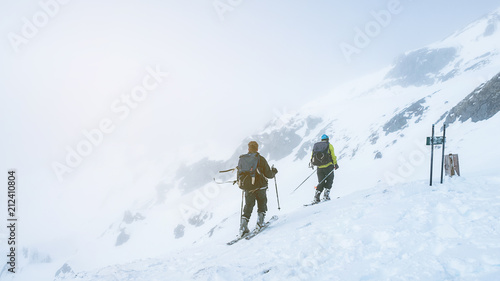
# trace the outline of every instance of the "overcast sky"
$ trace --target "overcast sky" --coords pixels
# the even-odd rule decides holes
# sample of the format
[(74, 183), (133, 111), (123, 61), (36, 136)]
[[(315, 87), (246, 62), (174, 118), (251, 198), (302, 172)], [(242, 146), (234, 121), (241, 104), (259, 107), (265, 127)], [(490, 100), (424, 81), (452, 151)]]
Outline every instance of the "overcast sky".
[[(223, 158), (229, 156), (244, 137), (261, 129), (268, 121), (281, 113), (292, 112), (309, 100), (327, 93), (340, 83), (371, 72), (388, 65), (400, 54), (442, 39), (498, 7), (498, 1), (436, 1), (424, 0), (378, 1), (219, 0), (174, 1), (142, 0), (79, 1), (33, 0), (16, 1), (0, 0), (0, 97), (2, 169), (14, 168), (24, 170), (25, 177), (46, 187), (71, 185), (91, 175), (113, 181), (143, 171), (170, 169), (182, 160), (206, 155)], [(53, 168), (54, 161), (65, 166), (71, 150), (79, 146), (87, 155), (59, 182)], [(101, 129), (102, 139), (96, 132), (91, 152), (82, 142), (89, 139), (82, 131), (94, 132)]]

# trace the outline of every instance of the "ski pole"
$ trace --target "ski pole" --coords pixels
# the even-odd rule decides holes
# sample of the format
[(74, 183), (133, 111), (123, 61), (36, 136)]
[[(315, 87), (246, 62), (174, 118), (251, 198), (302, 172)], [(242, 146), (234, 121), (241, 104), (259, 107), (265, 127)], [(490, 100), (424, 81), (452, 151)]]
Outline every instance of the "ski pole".
[(233, 171), (237, 168), (233, 168), (231, 169), (220, 171), (218, 172), (220, 173), (224, 173)]
[(236, 180), (222, 181), (224, 182), (220, 181), (217, 181), (214, 177), (213, 180), (216, 185), (217, 184), (221, 184), (232, 183), (234, 185), (236, 182)]
[(243, 216), (243, 206), (244, 194), (244, 190), (242, 190), (242, 199), (241, 204), (240, 217), (240, 221)]
[[(275, 186), (277, 198), (278, 208), (279, 211), (280, 209), (280, 207), (279, 198), (277, 184), (276, 178), (276, 174), (275, 173), (274, 178)], [(274, 169), (274, 164), (273, 167)]]
[(293, 190), (291, 194), (292, 194), (307, 181), (316, 171), (316, 168), (313, 172), (313, 173), (310, 174), (298, 187)]

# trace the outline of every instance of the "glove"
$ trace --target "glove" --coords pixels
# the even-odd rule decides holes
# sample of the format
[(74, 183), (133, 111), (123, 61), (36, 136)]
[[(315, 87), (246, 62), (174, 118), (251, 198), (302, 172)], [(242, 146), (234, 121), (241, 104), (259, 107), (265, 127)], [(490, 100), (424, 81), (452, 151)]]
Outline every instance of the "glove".
[(336, 170), (339, 168), (338, 164), (335, 164), (334, 167), (335, 171)]
[(312, 169), (314, 169), (313, 164), (312, 166), (312, 162), (309, 162), (309, 163), (308, 167)]
[(275, 175), (279, 172), (278, 171), (275, 167), (272, 167), (272, 171)]

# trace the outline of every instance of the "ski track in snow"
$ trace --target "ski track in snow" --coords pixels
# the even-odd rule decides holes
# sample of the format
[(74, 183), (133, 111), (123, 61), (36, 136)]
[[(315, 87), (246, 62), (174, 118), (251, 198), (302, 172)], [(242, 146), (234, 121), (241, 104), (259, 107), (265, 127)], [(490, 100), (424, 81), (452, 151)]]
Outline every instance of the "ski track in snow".
[(198, 245), (164, 258), (145, 260), (105, 268), (95, 272), (80, 273), (74, 280), (497, 280), (500, 275), (500, 236), (498, 219), (500, 215), (500, 179), (483, 180), (467, 180), (463, 178), (455, 178), (442, 185), (429, 186), (424, 181), (389, 187), (380, 186), (322, 204), (296, 209), (282, 216), (265, 231), (250, 241), (241, 241), (231, 246), (224, 245), (234, 233), (229, 230), (223, 240)]

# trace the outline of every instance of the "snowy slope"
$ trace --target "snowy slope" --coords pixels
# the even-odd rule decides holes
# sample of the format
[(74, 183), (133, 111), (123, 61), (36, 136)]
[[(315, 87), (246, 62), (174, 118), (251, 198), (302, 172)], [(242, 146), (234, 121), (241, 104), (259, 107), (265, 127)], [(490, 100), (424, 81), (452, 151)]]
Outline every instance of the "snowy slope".
[(500, 275), (500, 233), (498, 227), (498, 216), (500, 212), (500, 177), (482, 178), (473, 179), (456, 178), (438, 187), (430, 188), (426, 182), (417, 182), (389, 187), (382, 185), (311, 207), (298, 208), (280, 217), (278, 221), (254, 239), (240, 242), (232, 246), (224, 245), (230, 238), (229, 232), (217, 234), (210, 243), (195, 245), (161, 258), (147, 259), (78, 274), (75, 280), (287, 280), (497, 280)]
[[(336, 87), (330, 94), (307, 104), (297, 112), (284, 112), (258, 133), (245, 140), (230, 159), (204, 159), (186, 166), (157, 186), (158, 194), (149, 194), (123, 210), (123, 216), (104, 221), (90, 221), (79, 228), (86, 234), (24, 248), (21, 263), (25, 265), (16, 276), (22, 280), (171, 280), (282, 280), (387, 280), (491, 280), (500, 275), (500, 256), (497, 223), (499, 215), (499, 152), (496, 148), (500, 138), (496, 131), (500, 124), (500, 114), (478, 122), (456, 120), (448, 127), (446, 153), (459, 153), (462, 176), (439, 185), (440, 148), (436, 148), (434, 188), (428, 186), (430, 148), (425, 145), (425, 137), (430, 136), (432, 124), (436, 124), (437, 135), (450, 112), (468, 96), (500, 71), (500, 10), (441, 41), (418, 50), (409, 51), (396, 59), (394, 64), (373, 74)], [(229, 247), (223, 244), (233, 238), (237, 231), (240, 209), (241, 191), (231, 184), (217, 185), (211, 181), (217, 171), (234, 167), (238, 155), (246, 152), (246, 144), (251, 139), (258, 140), (262, 154), (280, 170), (277, 178), (281, 210), (277, 210), (275, 183), (270, 181), (268, 216), (278, 214), (281, 219), (260, 237)], [(312, 172), (307, 166), (312, 145), (326, 132), (335, 147), (340, 167), (334, 177), (333, 202), (308, 208), (301, 206), (311, 200), (316, 182), (314, 174), (295, 194), (290, 192)], [(235, 174), (225, 174), (220, 179), (231, 179)], [(13, 277), (2, 271), (2, 280)]]

